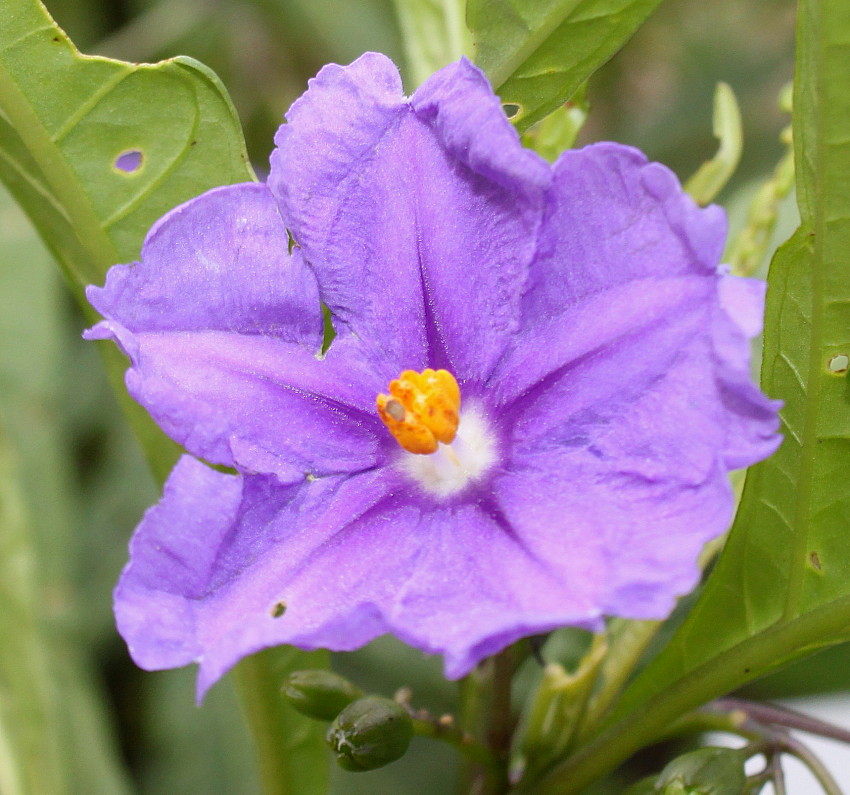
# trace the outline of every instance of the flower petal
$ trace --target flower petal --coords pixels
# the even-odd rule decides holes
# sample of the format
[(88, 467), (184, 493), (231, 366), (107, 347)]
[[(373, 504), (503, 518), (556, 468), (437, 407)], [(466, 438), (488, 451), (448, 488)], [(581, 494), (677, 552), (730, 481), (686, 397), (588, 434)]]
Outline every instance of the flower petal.
[(130, 654), (140, 667), (151, 670), (183, 666), (195, 660), (202, 652), (194, 633), (193, 600), (203, 597), (216, 557), (221, 535), (232, 523), (241, 502), (241, 484), (239, 478), (217, 472), (188, 456), (182, 456), (165, 485), (162, 500), (147, 511), (130, 544), (131, 558), (115, 590), (115, 610), (118, 629), (127, 642)]
[(184, 457), (168, 481), (162, 502), (147, 513), (132, 542), (132, 557), (116, 591), (116, 615), (135, 660), (145, 668), (171, 667), (193, 661), (200, 662), (199, 695), (241, 658), (261, 648), (283, 643), (347, 651), (389, 631), (420, 649), (445, 655), (447, 676), (462, 676), (483, 658), (521, 637), (569, 624), (598, 628), (600, 624), (596, 579), (585, 576), (589, 553), (577, 549), (553, 566), (519, 544), (499, 511), (473, 504), (435, 505), (410, 496), (391, 469), (284, 486), (270, 478), (225, 476)]
[[(509, 351), (494, 375), (492, 392), (501, 409), (502, 422), (511, 428), (512, 449), (531, 452), (542, 449), (585, 448), (595, 455), (618, 460), (621, 466), (668, 467), (671, 477), (688, 475), (697, 483), (719, 464), (726, 470), (748, 465), (771, 454), (779, 444), (777, 411), (780, 404), (765, 397), (752, 382), (749, 373), (749, 339), (739, 323), (757, 325), (758, 298), (744, 279), (711, 276), (639, 279), (586, 298), (555, 317), (530, 327), (526, 336)], [(745, 315), (729, 316), (722, 295), (749, 290)]]
[(185, 455), (167, 480), (161, 501), (147, 512), (131, 541), (131, 557), (115, 591), (115, 610), (119, 628), (136, 663), (149, 670), (173, 667), (195, 661), (203, 664), (202, 692), (238, 659), (254, 651), (283, 641), (279, 619), (285, 606), (280, 604), (286, 582), (311, 553), (386, 495), (375, 472), (347, 478), (339, 476), (283, 485), (274, 478), (256, 476), (244, 477), (219, 473)]
[(316, 272), (322, 296), (342, 326), (349, 328), (374, 352), (374, 359), (389, 361), (396, 370), (431, 366), (449, 368), (461, 381), (486, 377), (518, 323), (519, 303), (542, 214), (543, 194), (551, 179), (549, 167), (534, 154), (522, 148), (484, 76), (465, 59), (436, 74), (408, 101), (403, 98), (396, 69), (383, 55), (367, 54), (348, 67), (326, 66), (311, 83), (308, 92), (294, 104), (277, 135), (269, 185), (280, 201), (284, 219)]
[[(528, 454), (513, 462), (508, 472), (499, 476), (492, 485), (497, 499), (522, 542), (556, 568), (573, 564), (571, 557), (578, 554), (590, 564), (572, 580), (571, 586), (588, 588), (588, 581), (597, 585), (597, 608), (605, 614), (638, 619), (664, 619), (670, 614), (678, 597), (690, 591), (699, 580), (698, 554), (706, 542), (727, 530), (733, 511), (733, 497), (724, 469), (717, 467), (700, 483), (688, 483), (618, 468), (615, 462), (595, 461), (579, 452), (565, 449)], [(592, 559), (587, 550), (596, 551)]]
[(470, 501), (439, 505), (411, 498), (396, 498), (356, 520), (299, 571), (285, 589), (289, 606), (287, 641), (301, 647), (353, 648), (346, 639), (349, 627), (361, 627), (367, 621), (373, 635), (389, 632), (416, 648), (444, 655), (446, 676), (452, 680), (464, 676), (485, 657), (494, 654), (520, 638), (568, 625), (601, 628), (601, 611), (594, 597), (598, 587), (593, 579), (583, 575), (592, 550), (577, 550), (555, 562), (539, 557), (516, 538), (500, 511)]
[(648, 163), (644, 155), (633, 148), (611, 143), (603, 143), (565, 152), (557, 162), (541, 239), (540, 254), (533, 267), (531, 287), (524, 298), (524, 308), (530, 318), (558, 310), (586, 296), (635, 278), (704, 275), (714, 273), (724, 247), (726, 231), (725, 215), (719, 207), (699, 208), (683, 190), (674, 174), (660, 163)]
[(245, 334), (263, 334), (301, 344), (315, 352), (321, 348), (322, 322), (316, 281), (300, 259), (288, 255), (288, 236), (268, 189), (263, 184), (248, 183), (214, 189), (171, 210), (152, 227), (143, 243), (141, 262), (110, 268), (104, 288), (89, 287), (86, 294), (95, 308), (105, 316), (118, 321), (131, 332), (219, 330)]
[(131, 395), (146, 407), (166, 432), (195, 455), (216, 463), (273, 473), (285, 480), (337, 471), (354, 471), (372, 466), (390, 443), (374, 411), (374, 397), (395, 373), (377, 371), (365, 362), (355, 339), (344, 340), (321, 362), (316, 357), (321, 345), (321, 312), (315, 280), (299, 254), (288, 256), (286, 233), (268, 190), (259, 185), (240, 185), (208, 192), (168, 214), (149, 233), (138, 265), (111, 268), (105, 288), (88, 288), (92, 304), (108, 318), (85, 334), (89, 339), (115, 338), (133, 362), (126, 381)]
[(726, 473), (731, 467), (763, 458), (778, 446), (776, 405), (764, 398), (749, 380), (749, 343), (744, 331), (757, 331), (758, 302), (749, 292), (733, 304), (740, 320), (733, 322), (723, 305), (726, 291), (739, 289), (724, 276), (708, 275), (636, 280), (584, 297), (562, 315), (531, 328), (528, 349), (512, 351), (496, 374), (514, 400), (503, 405), (501, 417), (510, 434), (505, 448), (510, 454), (492, 483), (496, 499), (520, 538), (543, 558), (555, 562), (565, 554), (554, 540), (569, 537), (571, 550), (599, 549), (600, 607), (607, 613), (632, 618), (665, 618), (679, 597), (698, 582), (697, 555), (705, 542), (726, 530), (733, 514), (733, 499)]
[(715, 309), (712, 332), (718, 375), (718, 389), (722, 400), (727, 409), (729, 432), (724, 457), (727, 468), (734, 469), (751, 465), (767, 457), (776, 450), (781, 440), (777, 434), (779, 423), (777, 414), (782, 402), (768, 399), (750, 379), (749, 341), (760, 333), (764, 308), (765, 282), (722, 275), (718, 283), (719, 307)]

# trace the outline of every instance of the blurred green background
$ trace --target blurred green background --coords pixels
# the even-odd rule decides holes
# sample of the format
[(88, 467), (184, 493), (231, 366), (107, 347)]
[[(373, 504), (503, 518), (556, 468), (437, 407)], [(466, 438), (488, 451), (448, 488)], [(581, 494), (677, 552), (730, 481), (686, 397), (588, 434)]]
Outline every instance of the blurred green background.
[[(84, 323), (43, 246), (4, 190), (0, 192), (0, 474), (7, 484), (0, 493), (1, 551), (11, 552), (0, 565), (0, 586), (21, 612), (0, 618), (1, 653), (19, 662), (22, 686), (32, 686), (32, 670), (43, 670), (43, 725), (57, 735), (56, 747), (75, 771), (73, 792), (252, 793), (259, 791), (248, 737), (229, 681), (217, 685), (201, 708), (194, 708), (194, 670), (146, 674), (133, 667), (111, 621), (111, 590), (126, 559), (126, 543), (141, 514), (159, 495), (118, 410), (94, 347), (79, 339)], [(778, 91), (791, 78), (794, 18), (793, 0), (669, 0), (629, 44), (590, 84), (591, 115), (580, 141), (611, 139), (639, 146), (686, 178), (715, 150), (710, 121), (715, 82), (726, 80), (737, 93), (744, 119), (745, 153), (736, 177), (720, 197), (739, 225), (747, 198), (784, 153), (777, 136), (788, 121), (777, 108)], [(153, 61), (179, 54), (191, 55), (215, 69), (230, 91), (245, 129), (250, 154), (259, 174), (265, 173), (274, 132), (286, 108), (305, 88), (306, 80), (328, 61), (347, 63), (366, 50), (381, 50), (401, 63), (402, 46), (391, 0), (47, 0), (48, 8), (82, 51), (134, 61)], [(389, 694), (404, 684), (414, 688), (414, 703), (438, 714), (455, 709), (455, 686), (440, 679), (440, 663), (387, 638), (358, 653), (336, 656), (335, 666), (363, 688)], [(385, 770), (367, 774), (335, 774), (336, 793), (451, 793), (456, 763), (451, 750), (417, 739), (409, 756)], [(760, 692), (804, 692), (813, 685), (804, 665)], [(0, 719), (14, 721), (13, 679), (0, 683)], [(789, 199), (776, 238), (786, 236), (795, 220)], [(550, 653), (567, 659), (577, 640), (568, 636)], [(845, 675), (819, 680), (821, 689), (846, 685)], [(37, 618), (34, 632), (20, 634), (26, 615)], [(518, 691), (534, 681), (533, 665), (521, 676)], [(836, 664), (820, 661), (821, 671), (836, 671)]]

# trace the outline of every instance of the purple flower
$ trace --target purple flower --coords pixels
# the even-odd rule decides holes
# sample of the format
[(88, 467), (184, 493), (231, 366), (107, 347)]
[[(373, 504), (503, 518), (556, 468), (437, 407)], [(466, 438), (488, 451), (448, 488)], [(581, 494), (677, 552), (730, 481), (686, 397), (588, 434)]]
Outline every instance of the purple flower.
[[(152, 670), (200, 662), (199, 694), (249, 652), (280, 643), (349, 651), (386, 632), (428, 652), (444, 654), (446, 675), (454, 679), (519, 638), (569, 624), (599, 630), (606, 615), (662, 619), (699, 578), (695, 559), (703, 544), (726, 529), (734, 506), (726, 472), (769, 456), (778, 444), (776, 406), (759, 392), (748, 375), (749, 341), (761, 324), (762, 284), (728, 276), (718, 266), (726, 230), (721, 209), (695, 207), (670, 171), (626, 147), (605, 143), (565, 153), (553, 167), (522, 146), (482, 73), (465, 60), (446, 67), (406, 99), (395, 67), (383, 56), (368, 53), (349, 67), (325, 66), (278, 131), (268, 185), (244, 184), (215, 189), (171, 211), (150, 230), (139, 263), (111, 269), (104, 288), (89, 288), (89, 300), (105, 317), (87, 337), (115, 339), (131, 359), (126, 386), (188, 453), (170, 475), (161, 502), (146, 513), (131, 543), (131, 559), (116, 590), (117, 623), (138, 665)], [(321, 301), (330, 308), (337, 337), (323, 355)], [(438, 449), (432, 454), (408, 452), (413, 435)], [(196, 459), (233, 467), (237, 476), (214, 471)]]

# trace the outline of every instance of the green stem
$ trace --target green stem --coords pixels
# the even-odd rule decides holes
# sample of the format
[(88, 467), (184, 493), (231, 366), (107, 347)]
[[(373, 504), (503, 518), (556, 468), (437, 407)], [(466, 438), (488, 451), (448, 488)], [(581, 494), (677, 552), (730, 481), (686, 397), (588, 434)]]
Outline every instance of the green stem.
[(781, 757), (779, 753), (772, 753), (768, 759), (768, 765), (766, 771), (770, 776), (770, 783), (772, 783), (774, 791), (774, 795), (787, 795), (784, 773), (781, 763)]
[(842, 795), (842, 791), (838, 784), (818, 757), (807, 747), (795, 739), (787, 735), (783, 735), (776, 740), (778, 746), (785, 752), (795, 757), (807, 767), (816, 779), (823, 790), (828, 795)]
[(330, 776), (328, 758), (323, 740), (324, 727), (322, 723), (308, 719), (283, 703), (279, 688), (289, 671), (301, 668), (327, 668), (328, 656), (326, 652), (305, 653), (288, 647), (281, 647), (264, 651), (242, 660), (234, 669), (233, 674), (241, 705), (253, 737), (262, 788), (265, 795), (326, 795)]
[(418, 711), (413, 716), (413, 725), (415, 734), (445, 743), (455, 748), (458, 752), (476, 765), (484, 768), (490, 778), (496, 781), (502, 776), (502, 767), (498, 756), (486, 746), (475, 741), (470, 735), (459, 728), (453, 720), (437, 719)]
[(493, 774), (483, 768), (477, 762), (467, 766), (461, 771), (460, 792), (478, 795), (496, 795), (507, 791), (509, 785), (507, 773), (511, 739), (514, 726), (514, 719), (511, 707), (511, 684), (517, 661), (515, 647), (510, 647), (500, 654), (486, 660), (461, 682), (460, 701), (460, 725), (470, 736), (473, 741), (490, 749), (497, 766), (497, 772)]
[(591, 734), (608, 712), (611, 706), (619, 695), (648, 647), (657, 634), (662, 625), (661, 621), (632, 621), (621, 619), (612, 619), (605, 634), (608, 640), (608, 651), (599, 672), (597, 688), (589, 702), (577, 731), (577, 740), (579, 744)]
[(512, 647), (493, 658), (492, 695), (488, 733), (488, 745), (502, 761), (503, 767), (507, 767), (515, 721), (513, 714), (511, 700), (512, 681), (516, 666)]
[(740, 686), (751, 678), (750, 671), (764, 671), (786, 659), (790, 649), (814, 648), (846, 633), (845, 609), (850, 607), (850, 597), (844, 597), (795, 620), (772, 628), (739, 644), (673, 682), (655, 698), (650, 709), (645, 704), (633, 707), (581, 747), (574, 755), (555, 766), (529, 790), (542, 795), (567, 795), (580, 792), (590, 784), (615, 768), (635, 752), (661, 737), (672, 723), (690, 710)]
[(850, 744), (850, 731), (787, 708), (778, 705), (748, 701), (741, 699), (728, 698), (715, 701), (711, 707), (721, 710), (740, 710), (759, 722), (795, 729)]
[[(459, 682), (459, 716), (460, 724), (468, 735), (479, 744), (483, 744), (485, 740), (484, 731), (484, 719), (487, 701), (486, 694), (487, 688), (486, 661)], [(482, 769), (480, 765), (467, 757), (467, 763), (461, 767), (458, 783), (458, 793), (468, 793), (472, 791), (476, 781), (481, 775)]]

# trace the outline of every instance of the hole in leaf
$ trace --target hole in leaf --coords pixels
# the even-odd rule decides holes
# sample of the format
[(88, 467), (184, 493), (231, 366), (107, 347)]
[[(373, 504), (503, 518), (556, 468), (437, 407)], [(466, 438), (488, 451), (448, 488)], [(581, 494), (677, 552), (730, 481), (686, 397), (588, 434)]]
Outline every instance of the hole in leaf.
[(114, 164), (114, 168), (119, 171), (130, 174), (135, 172), (143, 165), (144, 155), (140, 150), (134, 149), (124, 151), (116, 157)]
[(831, 374), (840, 375), (845, 374), (850, 366), (850, 356), (843, 354), (839, 354), (831, 357), (827, 364), (827, 369)]
[(503, 103), (502, 107), (505, 113), (509, 119), (512, 119), (519, 114), (522, 109), (521, 105), (510, 103)]
[(274, 604), (271, 609), (270, 612), (271, 617), (275, 619), (282, 617), (286, 613), (287, 606), (285, 601), (281, 600)]

